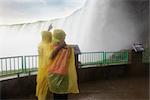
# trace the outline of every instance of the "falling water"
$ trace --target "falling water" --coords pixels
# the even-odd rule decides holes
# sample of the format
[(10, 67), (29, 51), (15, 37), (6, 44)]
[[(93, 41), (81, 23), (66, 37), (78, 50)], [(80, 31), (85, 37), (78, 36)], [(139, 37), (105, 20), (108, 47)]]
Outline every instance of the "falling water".
[[(83, 7), (77, 10), (69, 16), (65, 18), (56, 19), (48, 21), (41, 21), (33, 23), (29, 23), (12, 25), (1, 25), (0, 28), (0, 55), (1, 57), (5, 56), (26, 55), (30, 55), (37, 54), (37, 46), (41, 39), (41, 35), (40, 32), (44, 30), (47, 30), (48, 26), (52, 23), (55, 29), (56, 28), (62, 28), (67, 34), (66, 41), (70, 44), (78, 44), (82, 52), (83, 51), (116, 51), (124, 49), (130, 49), (132, 44), (137, 42), (140, 43), (144, 43), (148, 33), (144, 30), (148, 29), (147, 19), (146, 13), (142, 13), (143, 16), (146, 16), (142, 20), (138, 15), (132, 8), (132, 6), (130, 2), (126, 0), (87, 0)], [(135, 2), (136, 4), (136, 1), (132, 1)]]

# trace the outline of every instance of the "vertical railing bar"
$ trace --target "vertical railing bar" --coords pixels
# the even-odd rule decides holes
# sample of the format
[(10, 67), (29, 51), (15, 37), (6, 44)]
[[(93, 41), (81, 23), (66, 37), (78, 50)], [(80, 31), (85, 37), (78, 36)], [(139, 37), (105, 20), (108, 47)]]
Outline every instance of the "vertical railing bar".
[(94, 57), (94, 53), (92, 53), (90, 54), (91, 58), (92, 59), (90, 59), (93, 65), (94, 61), (93, 59)]
[(19, 57), (17, 57), (17, 65), (15, 68), (15, 69), (17, 72), (15, 73), (19, 73), (18, 72), (19, 69), (16, 68), (18, 66), (19, 67), (20, 67), (19, 61)]
[(84, 54), (84, 65), (86, 62), (85, 58), (86, 54)]
[[(87, 54), (90, 56), (90, 60), (89, 63), (93, 63), (92, 58), (93, 53), (89, 54), (91, 53)], [(88, 58), (88, 57), (87, 56), (87, 58)]]
[(7, 58), (5, 58), (5, 62), (6, 68), (6, 73), (4, 74), (7, 74)]
[(13, 58), (14, 64), (13, 68), (14, 66), (13, 73), (15, 73), (15, 64), (16, 66), (15, 58)]
[(84, 59), (84, 65), (85, 63), (85, 54), (83, 55)]
[(104, 66), (104, 52), (102, 52), (102, 56), (103, 54), (102, 59), (102, 63)]
[(2, 60), (4, 59), (1, 59), (1, 72), (3, 76), (3, 64)]
[(35, 66), (36, 58), (35, 55), (33, 59), (34, 59), (34, 65), (33, 69), (35, 70)]
[(85, 64), (85, 59), (84, 61), (85, 56), (84, 58), (85, 54), (83, 54), (83, 64)]
[(81, 55), (81, 61), (83, 65), (84, 63), (84, 54)]
[(108, 63), (109, 65), (114, 62), (113, 61), (112, 57), (113, 53), (108, 53), (106, 56), (107, 61), (108, 59)]
[(124, 56), (124, 52), (121, 52), (121, 62), (125, 63), (124, 62), (123, 58)]
[(93, 59), (94, 57), (94, 53), (89, 54), (90, 56), (90, 63), (94, 63)]
[[(95, 54), (93, 53), (91, 54), (92, 64), (94, 63)], [(95, 61), (96, 61), (96, 60), (95, 59)]]
[(105, 52), (105, 61), (107, 65), (109, 65), (110, 59), (107, 59), (111, 53), (107, 52)]
[(124, 53), (123, 60), (125, 64), (126, 62), (126, 50)]
[(12, 73), (11, 66), (11, 58), (9, 58), (9, 62), (10, 68), (10, 75)]
[(122, 61), (125, 61), (125, 58), (126, 52), (123, 52)]
[(33, 65), (34, 67), (33, 60), (34, 60), (33, 57), (35, 56), (32, 56), (32, 66), (31, 71), (33, 71)]
[(33, 72), (35, 69), (35, 55), (33, 58), (34, 63), (33, 61), (33, 66), (34, 64), (33, 68)]
[(128, 51), (126, 52), (127, 58), (127, 63), (129, 63), (129, 55)]
[(87, 55), (86, 53), (84, 57), (85, 62), (86, 64), (86, 55)]
[(126, 62), (126, 50), (123, 55), (123, 59), (122, 59), (125, 64)]
[(105, 66), (105, 53), (103, 51), (103, 63)]
[(104, 55), (103, 56), (104, 61), (103, 59), (104, 62), (104, 66), (105, 64), (105, 52), (103, 52)]
[(24, 56), (24, 71), (26, 74), (26, 56)]
[(24, 73), (24, 59), (23, 58), (25, 57), (21, 56), (21, 62), (22, 68), (21, 69), (21, 73)]
[(38, 57), (39, 57), (38, 55), (36, 61), (37, 59), (36, 63), (37, 61), (36, 65), (37, 69), (38, 69)]
[(119, 57), (120, 58), (118, 62), (120, 63), (124, 63), (122, 59), (123, 53), (124, 52), (120, 52)]
[(100, 65), (101, 63), (101, 51), (99, 54), (99, 61), (98, 59)]
[(119, 53), (115, 52), (114, 51), (115, 56), (114, 59), (114, 63), (118, 62), (117, 61), (117, 54)]
[(36, 67), (36, 55), (34, 58), (34, 71)]
[(94, 63), (95, 61), (98, 65), (98, 61), (96, 57), (97, 57), (97, 53), (93, 53), (92, 58), (92, 62)]
[(34, 63), (35, 65), (34, 68), (35, 66), (34, 70), (36, 70), (37, 64), (37, 56), (35, 56), (35, 63)]
[[(91, 63), (92, 62), (91, 59), (91, 54), (90, 53), (87, 55), (90, 55), (86, 57), (89, 61), (87, 62)], [(90, 59), (87, 58), (90, 56)]]
[(94, 63), (93, 59), (94, 57), (94, 53), (89, 54), (90, 56), (90, 63)]
[(106, 59), (106, 51), (105, 54), (105, 64), (107, 64)]
[(93, 59), (95, 59), (95, 53), (92, 53), (91, 55), (92, 63), (93, 65), (94, 61), (97, 61)]
[(28, 55), (28, 72), (30, 72), (30, 57)]
[(111, 54), (110, 59), (109, 63), (111, 63), (109, 64), (114, 63), (114, 59), (115, 53), (111, 53), (110, 56)]
[(87, 63), (87, 59), (86, 58), (87, 54), (85, 54), (85, 63)]
[(13, 73), (15, 73), (15, 69), (16, 63), (16, 58), (14, 58), (14, 64), (13, 69)]
[(35, 70), (37, 70), (37, 58), (38, 56), (36, 54), (35, 61)]
[(117, 61), (122, 63), (122, 58), (123, 52), (120, 52), (119, 55), (119, 61)]

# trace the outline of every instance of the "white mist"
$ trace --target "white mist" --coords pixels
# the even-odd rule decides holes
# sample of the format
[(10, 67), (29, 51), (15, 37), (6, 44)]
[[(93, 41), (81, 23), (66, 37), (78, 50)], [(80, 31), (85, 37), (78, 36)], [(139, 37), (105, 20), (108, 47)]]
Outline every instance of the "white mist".
[(44, 21), (32, 23), (14, 25), (10, 25), (0, 26), (0, 56), (6, 56), (27, 55), (32, 55), (37, 54), (37, 48), (39, 41), (40, 43), (41, 36), (40, 32), (44, 30), (47, 30), (48, 26), (52, 23), (55, 29), (56, 28), (62, 28), (67, 34), (66, 41), (70, 44), (76, 44), (80, 46), (81, 51), (116, 51), (124, 49), (130, 49), (132, 44), (136, 42), (140, 43), (143, 42), (143, 41), (145, 37), (141, 37), (143, 33), (142, 32), (143, 28), (142, 27), (143, 22), (138, 21), (136, 17), (132, 11), (128, 8), (127, 1), (125, 0), (87, 0), (87, 1), (84, 6), (73, 13), (69, 16), (65, 18), (52, 20), (48, 21)]

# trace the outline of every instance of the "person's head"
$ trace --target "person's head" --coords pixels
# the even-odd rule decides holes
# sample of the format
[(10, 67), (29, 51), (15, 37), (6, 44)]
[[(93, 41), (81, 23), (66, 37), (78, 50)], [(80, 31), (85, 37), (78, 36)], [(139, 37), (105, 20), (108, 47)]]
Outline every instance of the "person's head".
[(52, 40), (52, 33), (49, 31), (42, 31), (41, 33), (42, 37), (42, 41), (45, 42), (51, 42)]
[(66, 34), (65, 33), (62, 29), (55, 29), (53, 32), (53, 42), (56, 43), (64, 42)]

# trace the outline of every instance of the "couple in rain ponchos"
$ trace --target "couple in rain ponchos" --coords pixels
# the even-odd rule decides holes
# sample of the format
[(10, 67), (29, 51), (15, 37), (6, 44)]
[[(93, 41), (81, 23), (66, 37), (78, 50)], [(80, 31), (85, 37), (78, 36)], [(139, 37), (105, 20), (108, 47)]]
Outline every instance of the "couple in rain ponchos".
[(38, 98), (38, 100), (46, 100), (46, 98), (48, 91), (49, 91), (54, 94), (64, 94), (75, 93), (79, 93), (79, 91), (77, 81), (77, 75), (75, 66), (74, 49), (70, 46), (66, 44), (65, 44), (64, 40), (66, 35), (64, 31), (60, 29), (55, 29), (53, 32), (53, 36), (51, 32), (47, 31), (43, 31), (42, 34), (42, 40), (39, 45), (38, 50), (39, 54), (38, 69), (37, 78), (36, 95)]

